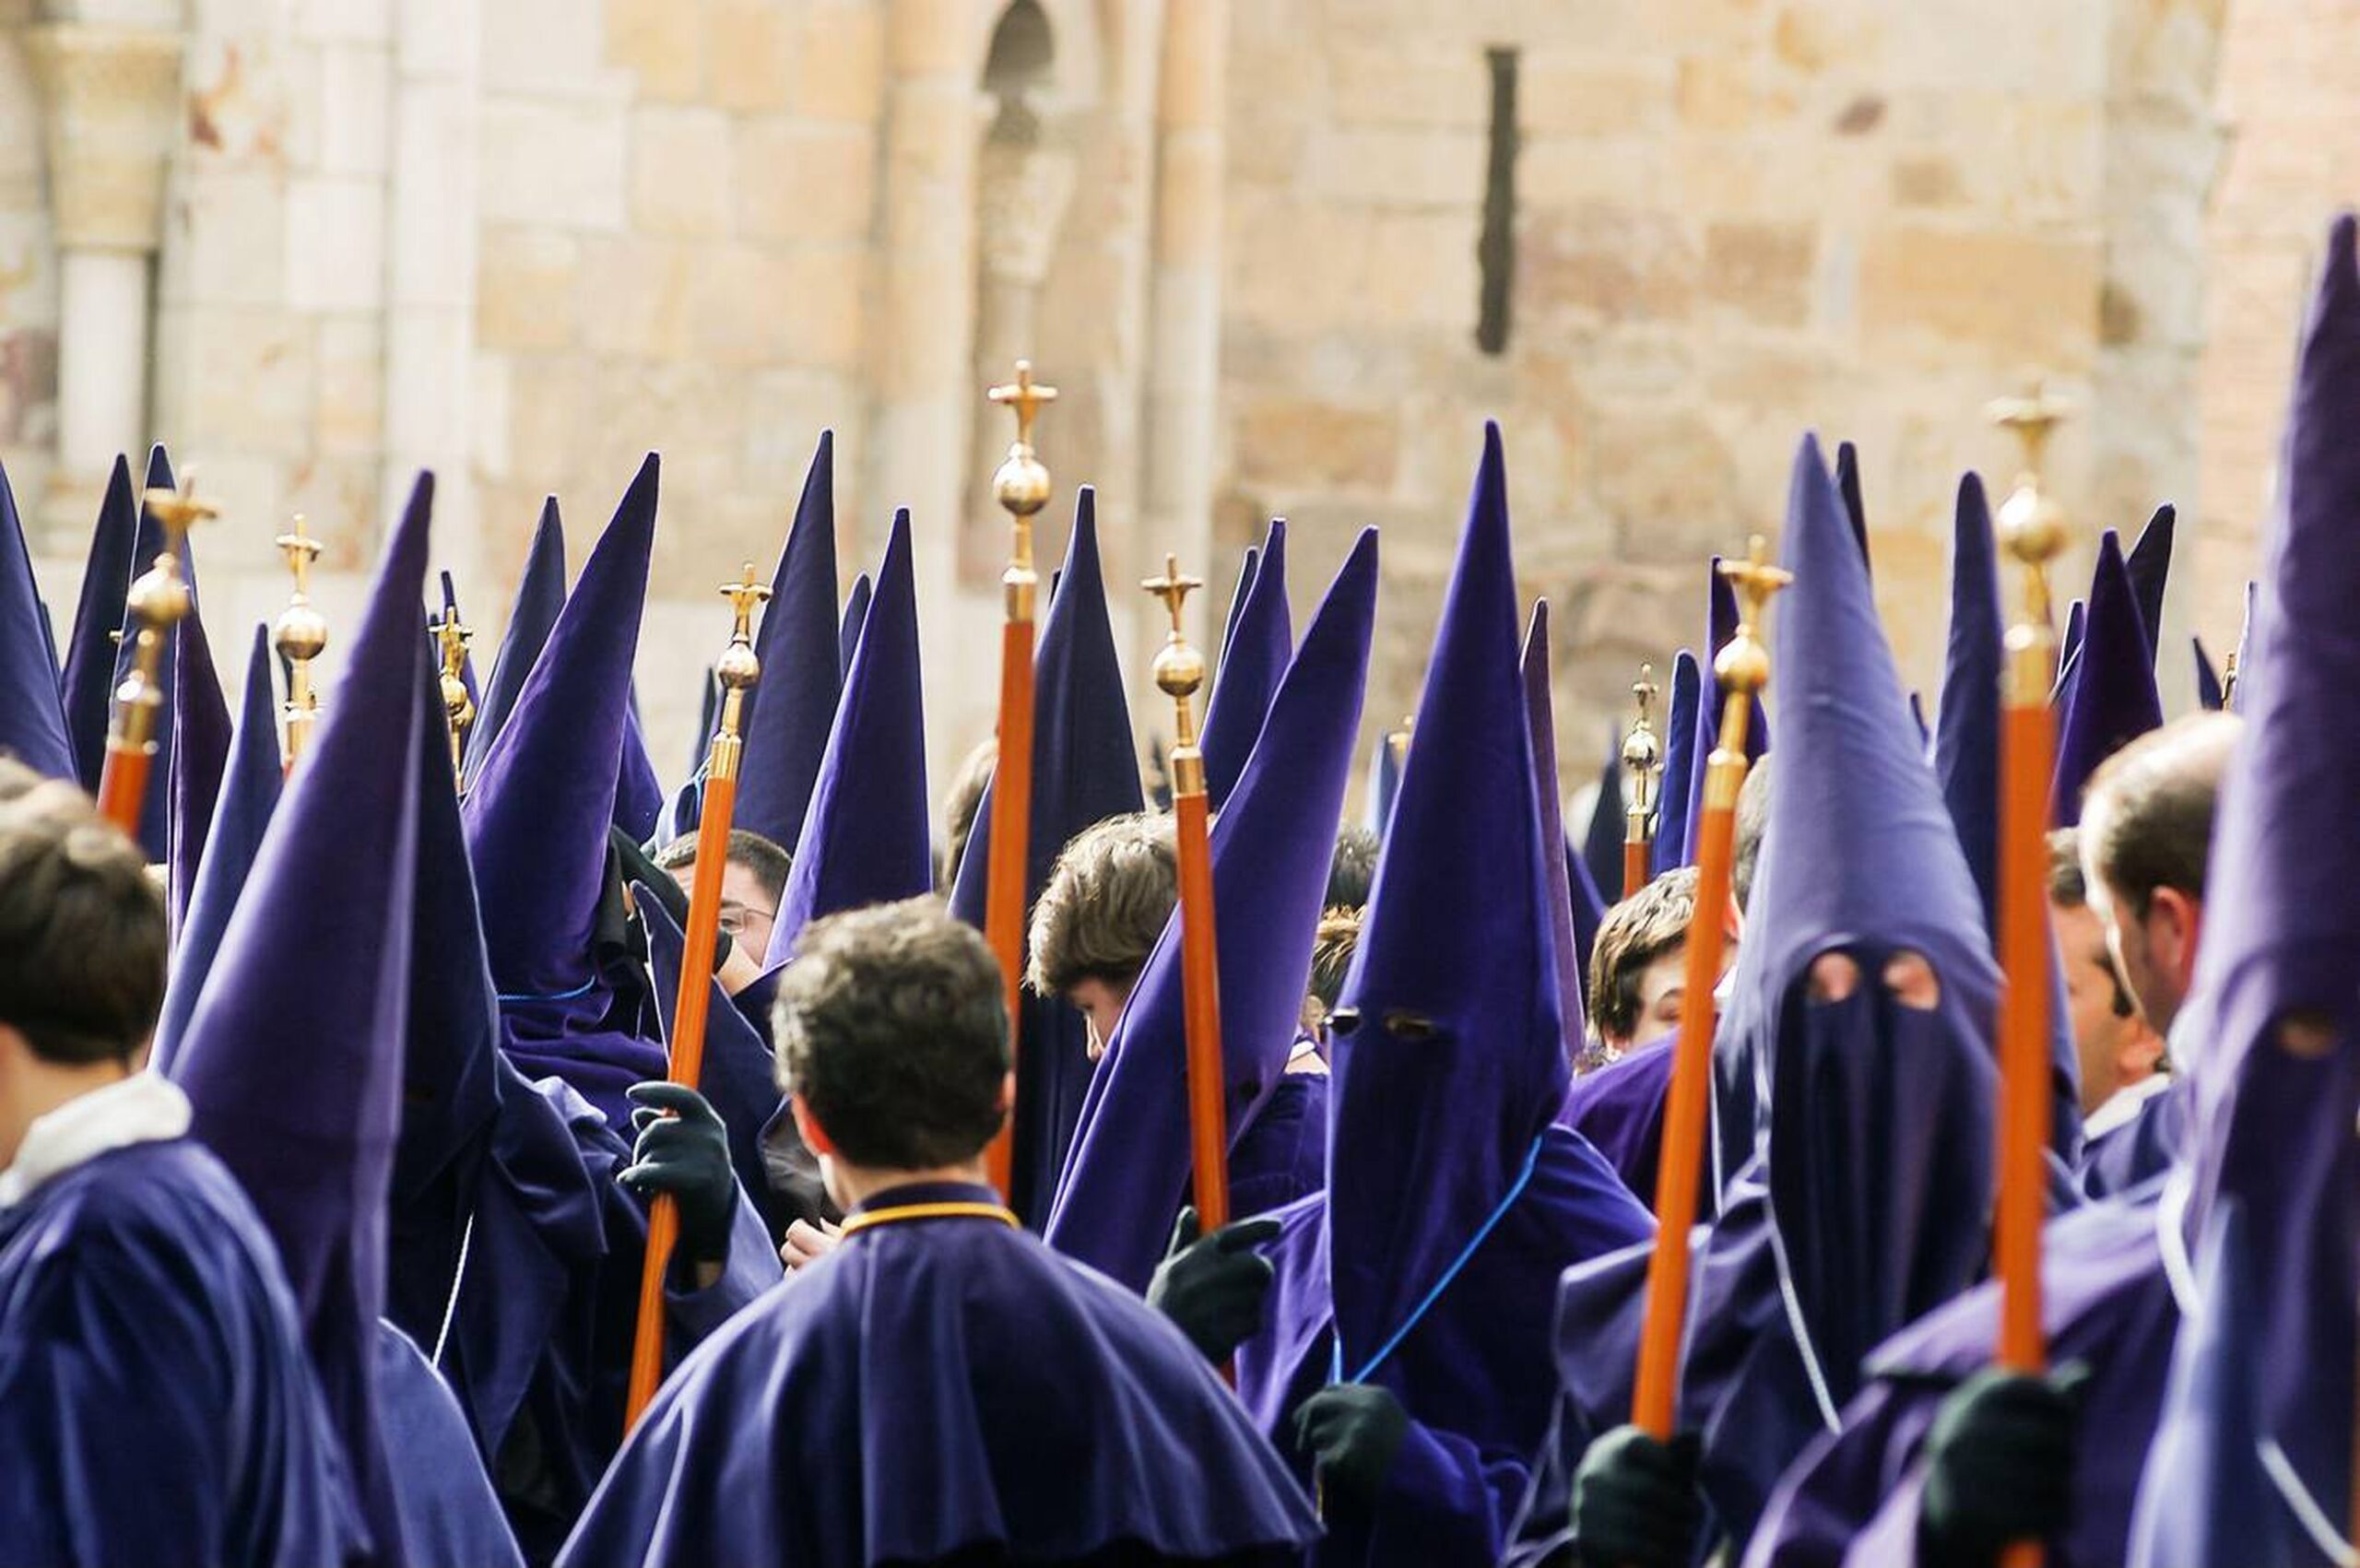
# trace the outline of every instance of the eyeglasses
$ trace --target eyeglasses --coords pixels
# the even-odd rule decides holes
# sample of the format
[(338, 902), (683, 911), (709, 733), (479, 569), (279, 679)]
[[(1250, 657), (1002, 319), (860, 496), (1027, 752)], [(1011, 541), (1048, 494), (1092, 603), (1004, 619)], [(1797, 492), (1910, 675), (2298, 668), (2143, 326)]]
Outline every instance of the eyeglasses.
[(760, 909), (731, 902), (725, 902), (721, 910), (718, 923), (720, 930), (735, 937), (742, 934), (749, 920), (756, 917), (767, 920), (774, 920), (776, 909)]

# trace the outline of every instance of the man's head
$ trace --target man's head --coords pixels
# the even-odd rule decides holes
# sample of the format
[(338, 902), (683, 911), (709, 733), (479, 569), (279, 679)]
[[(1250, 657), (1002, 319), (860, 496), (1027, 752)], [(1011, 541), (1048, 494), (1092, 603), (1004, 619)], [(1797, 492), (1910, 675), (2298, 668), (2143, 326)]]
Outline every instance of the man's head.
[(0, 765), (0, 1166), (10, 1161), (30, 1117), (135, 1068), (158, 1019), (163, 995), (167, 937), (164, 907), (136, 844), (98, 817), (87, 797), (63, 783), (34, 781), (14, 762)]
[(1693, 868), (1681, 868), (1667, 873), (1607, 912), (1593, 944), (1590, 974), (1590, 1019), (1604, 1046), (1617, 1055), (1676, 1027), (1684, 991), (1684, 966), (1689, 929), (1693, 914), (1697, 874)]
[(2241, 721), (2224, 713), (2188, 716), (2141, 737), (2106, 760), (2091, 777), (2083, 808), (2079, 843), (2089, 905), (2104, 925), (2118, 972), (2139, 1008), (2157, 1031), (2168, 1032), (2192, 984), (2199, 942), (2212, 823), (2221, 782), (2241, 730)]
[(1031, 915), (1029, 983), (1037, 994), (1062, 996), (1083, 1012), (1089, 1025), (1090, 1055), (1102, 1055), (1135, 983), (1178, 901), (1176, 860), (1173, 819), (1160, 813), (1138, 813), (1108, 819), (1078, 834), (1060, 854)]
[(794, 1099), (796, 1121), (836, 1202), (845, 1208), (897, 1177), (963, 1172), (974, 1166), (1005, 1118), (1012, 1088), (1006, 1014), (997, 964), (980, 935), (929, 896), (860, 909), (813, 921), (801, 935), (796, 961), (782, 973), (773, 1018), (780, 1085)]
[[(791, 855), (773, 842), (748, 830), (733, 830), (727, 837), (719, 927), (738, 948), (759, 961), (765, 954), (791, 866)], [(670, 874), (685, 893), (693, 898), (697, 852), (696, 835), (690, 832), (673, 840), (656, 856), (656, 866)]]
[(2088, 905), (2077, 829), (2059, 829), (2049, 835), (2048, 900), (2052, 924), (2060, 951), (2068, 1005), (2078, 1056), (2083, 1114), (2093, 1113), (2120, 1089), (2145, 1079), (2165, 1067), (2163, 1041), (2140, 1012), (2115, 969), (2104, 923)]
[(977, 745), (962, 760), (952, 778), (943, 799), (942, 859), (937, 869), (937, 887), (947, 894), (957, 878), (980, 808), (982, 798), (997, 763), (997, 740), (988, 738)]

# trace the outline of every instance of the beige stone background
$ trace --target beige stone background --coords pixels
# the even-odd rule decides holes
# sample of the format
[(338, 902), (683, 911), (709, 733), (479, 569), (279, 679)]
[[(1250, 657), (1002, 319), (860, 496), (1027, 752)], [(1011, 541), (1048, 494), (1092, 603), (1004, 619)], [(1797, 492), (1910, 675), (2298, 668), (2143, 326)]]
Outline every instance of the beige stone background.
[[(164, 438), (228, 510), (197, 545), (217, 647), (285, 597), (271, 538), (297, 509), (328, 542), (326, 606), (345, 619), (389, 505), (423, 465), (442, 478), (436, 533), (488, 661), (541, 495), (562, 498), (576, 564), (643, 448), (665, 454), (663, 536), (639, 671), (660, 767), (687, 757), (702, 664), (726, 631), (709, 584), (775, 551), (817, 430), (838, 431), (840, 539), (847, 575), (875, 555), (893, 505), (914, 511), (937, 772), (989, 726), (1000, 530), (986, 488), (1006, 429), (979, 390), (1020, 351), (1063, 388), (1040, 443), (1059, 482), (1043, 549), (1056, 558), (1075, 483), (1095, 482), (1112, 572), (1131, 579), (1172, 548), (1226, 589), (1239, 548), (1273, 512), (1291, 517), (1299, 617), (1361, 525), (1384, 526), (1386, 601), (1371, 730), (1410, 703), (1483, 416), (1504, 423), (1525, 585), (1556, 604), (1566, 783), (1586, 777), (1635, 663), (1702, 635), (1704, 556), (1776, 525), (1791, 445), (1806, 427), (1860, 443), (1880, 595), (1906, 669), (1931, 690), (1939, 659), (1948, 501), (1961, 469), (2011, 465), (1978, 410), (2036, 366), (2080, 406), (2052, 471), (2087, 540), (2171, 499), (2184, 510), (2164, 672), (2168, 702), (2187, 702), (2187, 631), (2226, 650), (2264, 506), (2299, 296), (2327, 218), (2360, 169), (2360, 8), (2344, 0), (0, 0), (0, 452), (33, 528), (48, 599), (66, 613), (106, 454)], [(1516, 51), (1512, 280), (1504, 351), (1475, 342), (1491, 100), (1487, 50)], [(1125, 637), (1142, 654), (1155, 632), (1125, 595)]]

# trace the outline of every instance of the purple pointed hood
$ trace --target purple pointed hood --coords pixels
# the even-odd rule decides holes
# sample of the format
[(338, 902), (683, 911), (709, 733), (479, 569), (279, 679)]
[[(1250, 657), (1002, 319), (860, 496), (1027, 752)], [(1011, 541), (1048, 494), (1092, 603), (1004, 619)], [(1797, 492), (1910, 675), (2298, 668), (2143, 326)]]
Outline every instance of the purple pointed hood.
[(2201, 638), (2191, 637), (2190, 641), (2194, 669), (2197, 699), (2200, 711), (2221, 712), (2226, 705), (2221, 677)]
[(564, 536), (557, 499), (546, 497), (525, 561), (516, 594), (464, 749), (463, 777), (470, 789), (480, 773), (492, 742), (505, 726), (566, 600), (567, 585)]
[(2050, 809), (2051, 820), (2062, 827), (2078, 824), (2083, 791), (2091, 775), (2104, 760), (2137, 737), (2160, 725), (2163, 715), (2154, 677), (2153, 657), (2117, 536), (2110, 529), (2102, 536), (2082, 643), (2059, 723)]
[(612, 822), (635, 843), (645, 843), (655, 833), (666, 799), (647, 742), (635, 699), (626, 709), (624, 737), (620, 754)]
[(2360, 633), (2351, 611), (2360, 589), (2360, 448), (2350, 438), (2360, 407), (2360, 277), (2353, 217), (2336, 219), (2300, 350), (2283, 450), (2280, 500), (2248, 638), (2254, 659), (2268, 675), (2246, 709), (2246, 730), (2225, 779), (2215, 823), (2204, 933), (2189, 1004), (2191, 1038), (2206, 1043), (2190, 1071), (2197, 1095), (2194, 1226), (2234, 1200), (2249, 1223), (2260, 1313), (2252, 1332), (2269, 1352), (2260, 1371), (2258, 1421), (2332, 1522), (2344, 1520), (2352, 1470), (2355, 1257), (2360, 1257), (2360, 989), (2354, 986), (2352, 955), (2360, 946), (2360, 839), (2350, 831), (2350, 803), (2360, 795), (2360, 740), (2349, 721), (2354, 690), (2360, 690)]
[(176, 625), (171, 701), (176, 716), (176, 730), (165, 784), (169, 804), (168, 893), (171, 927), (176, 933), (184, 921), (231, 746), (230, 718), (201, 616), (193, 603), (190, 614)]
[[(1999, 986), (1980, 901), (1914, 724), (1859, 557), (1814, 439), (1798, 450), (1783, 543), (1794, 586), (1776, 602), (1773, 667), (1785, 736), (1739, 968), (1715, 1046), (1722, 1179), (1758, 1149), (1764, 1158), (1780, 1277), (1799, 1347), (1837, 1405), (1857, 1386), (1860, 1362), (1877, 1342), (1978, 1279), (1987, 1256), (1996, 1080), (1990, 1045)], [(1925, 956), (1941, 988), (1933, 1008), (1904, 1007), (1882, 984), (1886, 963), (1906, 950)], [(1811, 1000), (1807, 981), (1813, 960), (1831, 951), (1848, 955), (1860, 971), (1857, 988), (1842, 1001)]]
[(823, 431), (808, 468), (789, 534), (781, 550), (755, 644), (763, 677), (750, 694), (741, 730), (745, 737), (741, 779), (733, 824), (791, 848), (803, 832), (842, 689), (843, 655), (837, 602), (832, 431)]
[(0, 750), (46, 776), (78, 781), (56, 670), (48, 642), (46, 611), (41, 600), (14, 496), (4, 468), (0, 470)]
[(279, 799), (285, 776), (280, 747), (269, 627), (257, 624), (253, 635), (241, 705), (207, 840), (174, 945), (170, 982), (155, 1038), (152, 1066), (171, 1077), (171, 1064)]
[(1552, 682), (1548, 602), (1544, 598), (1535, 603), (1520, 659), (1534, 770), (1535, 796), (1549, 894), (1547, 912), (1557, 973), (1564, 1036), (1569, 1063), (1580, 1054), (1586, 1033), (1582, 999), (1582, 969), (1574, 925), (1574, 897), (1570, 850), (1564, 832), (1558, 783)]
[[(1025, 906), (1036, 900), (1060, 851), (1078, 833), (1106, 818), (1140, 811), (1144, 805), (1128, 712), (1098, 549), (1092, 488), (1078, 491), (1075, 521), (1056, 594), (1042, 625), (1034, 659), (1034, 736)], [(1082, 1016), (1062, 998), (1025, 991), (1021, 1013), (1010, 1204), (1029, 1224), (1044, 1225), (1092, 1074)], [(994, 790), (987, 784), (950, 896), (951, 912), (980, 929), (985, 920)]]
[(1382, 841), (1388, 830), (1391, 811), (1398, 789), (1399, 767), (1394, 755), (1389, 729), (1381, 728), (1369, 757), (1365, 771), (1363, 824)]
[(838, 633), (839, 667), (844, 677), (848, 676), (874, 593), (873, 580), (868, 572), (863, 572), (857, 574), (847, 595)]
[(264, 840), (174, 1061), (174, 1075), (195, 1107), (194, 1131), (239, 1177), (277, 1243), (301, 1312), (308, 1348), (376, 1540), (399, 1540), (392, 1483), (378, 1432), (375, 1349), (385, 1289), (386, 1204), (400, 1105), (400, 1066), (410, 977), (417, 750), (423, 743), (419, 686), (425, 673), (420, 640), (432, 479), (422, 474), (387, 546), (345, 667), (307, 757), (292, 777)]
[(2160, 636), (2176, 529), (2176, 508), (2168, 503), (2159, 506), (2141, 532), (2125, 563), (2153, 665)]
[(1663, 767), (1660, 776), (1656, 833), (1651, 847), (1650, 873), (1655, 876), (1687, 864), (1689, 808), (1704, 762), (1697, 748), (1702, 678), (1695, 655), (1683, 647), (1675, 654), (1663, 731)]
[(1951, 551), (1949, 631), (1932, 746), (1932, 763), (1947, 809), (1985, 912), (1987, 930), (1996, 930), (1996, 882), (2000, 767), (2000, 737), (2004, 631), (1992, 520), (1980, 477), (1969, 472), (1960, 481), (1956, 496)]
[(1517, 642), (1518, 615), (1504, 459), (1497, 426), (1489, 424), (1434, 642), (1390, 836), (1379, 859), (1355, 957), (1339, 993), (1331, 1103), (1329, 1217), (1333, 1304), (1345, 1364), (1361, 1365), (1394, 1333), (1514, 1184), (1571, 1084), (1548, 902), (1552, 897), (1546, 861), (1562, 848), (1542, 843)]
[(118, 638), (123, 631), (138, 518), (127, 459), (117, 455), (97, 516), (64, 665), (61, 693), (73, 749), (77, 777), (87, 791), (96, 792), (103, 766), (104, 748), (110, 723)]
[(2233, 652), (2234, 684), (2224, 684), (2224, 703), (2227, 711), (2241, 714), (2246, 712), (2252, 658), (2255, 652), (2252, 636), (2258, 584), (2248, 580), (2244, 594), (2244, 611), (2237, 642)]
[(662, 1070), (662, 1048), (607, 1017), (617, 996), (596, 941), (610, 884), (608, 834), (629, 715), (631, 667), (643, 613), (657, 508), (660, 464), (648, 455), (581, 573), (464, 803), (463, 813), (493, 977), (500, 990), (507, 1047), (526, 1077), (561, 1076), (612, 1119), (628, 1125), (623, 1090)]
[(934, 885), (926, 760), (919, 639), (908, 513), (895, 515), (866, 623), (834, 718), (773, 933), (765, 965), (774, 967), (791, 958), (801, 929), (810, 919), (848, 909), (924, 894)]
[[(1365, 530), (1339, 572), (1271, 698), (1267, 724), (1211, 832), (1211, 848), (1226, 1118), (1233, 1146), (1283, 1075), (1297, 1032), (1343, 799), (1352, 767), (1376, 604), (1377, 547), (1375, 530)], [(1179, 915), (1176, 909), (1141, 973), (1090, 1088), (1045, 1232), (1051, 1244), (1136, 1290), (1144, 1290), (1187, 1189), (1193, 1169), (1185, 1084), (1186, 1054)], [(1259, 583), (1273, 580), (1267, 554)]]
[(1848, 440), (1838, 442), (1835, 465), (1835, 478), (1847, 518), (1865, 566), (1870, 562), (1869, 536), (1856, 445)]
[(1602, 894), (1611, 890), (1609, 902), (1620, 901), (1622, 891), (1623, 870), (1622, 853), (1628, 828), (1621, 752), (1622, 735), (1610, 725), (1605, 760), (1598, 778), (1596, 796), (1582, 843), (1581, 857), (1593, 887)]
[(1251, 753), (1293, 648), (1285, 565), (1286, 523), (1274, 518), (1245, 595), (1237, 607), (1209, 698), (1201, 739), (1210, 807), (1220, 811)]

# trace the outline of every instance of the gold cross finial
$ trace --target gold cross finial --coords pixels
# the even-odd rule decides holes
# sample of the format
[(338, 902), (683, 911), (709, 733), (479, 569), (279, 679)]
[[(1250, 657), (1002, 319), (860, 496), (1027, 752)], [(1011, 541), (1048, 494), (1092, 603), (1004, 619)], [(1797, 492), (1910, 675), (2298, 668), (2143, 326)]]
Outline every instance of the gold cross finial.
[(1653, 678), (1652, 664), (1643, 663), (1639, 677), (1631, 689), (1636, 708), (1634, 728), (1648, 725), (1650, 709), (1660, 690)]
[(1016, 363), (1014, 382), (987, 388), (986, 396), (991, 402), (1012, 407), (1018, 421), (1017, 442), (1029, 447), (1035, 419), (1041, 407), (1056, 400), (1059, 395), (1056, 387), (1033, 382), (1030, 360), (1019, 360)]
[(308, 570), (322, 552), (322, 543), (307, 536), (304, 513), (292, 513), (289, 532), (278, 536), (273, 543), (284, 554), (295, 582), (295, 593), (300, 596), (308, 593)]
[(1743, 606), (1735, 635), (1715, 658), (1712, 671), (1724, 694), (1752, 695), (1767, 684), (1769, 677), (1769, 654), (1756, 629), (1770, 597), (1792, 583), (1792, 573), (1770, 564), (1766, 538), (1757, 534), (1750, 537), (1747, 558), (1740, 561), (1723, 560), (1717, 570), (1736, 589)]
[(751, 618), (755, 608), (766, 603), (772, 596), (771, 589), (758, 580), (753, 561), (742, 562), (740, 580), (721, 584), (717, 591), (731, 601), (734, 614), (733, 643), (751, 642)]
[(1750, 626), (1758, 620), (1770, 597), (1793, 583), (1792, 573), (1770, 564), (1765, 536), (1758, 534), (1750, 536), (1747, 559), (1741, 561), (1723, 561), (1718, 569), (1738, 591), (1744, 605), (1743, 621)]
[(1162, 575), (1143, 581), (1142, 588), (1163, 602), (1172, 628), (1150, 669), (1157, 687), (1174, 701), (1175, 740), (1172, 754), (1171, 785), (1175, 797), (1204, 795), (1207, 782), (1191, 701), (1208, 675), (1205, 656), (1188, 642), (1184, 628), (1183, 611), (1187, 594), (1203, 585), (1201, 580), (1180, 572), (1175, 555), (1167, 554)]
[(1186, 595), (1203, 585), (1200, 579), (1180, 573), (1175, 555), (1167, 554), (1164, 571), (1161, 576), (1142, 581), (1141, 588), (1163, 601), (1170, 618), (1174, 637), (1181, 636), (1183, 610)]
[(219, 515), (218, 508), (195, 496), (196, 469), (192, 466), (183, 472), (178, 489), (148, 488), (142, 492), (142, 502), (164, 527), (171, 541), (167, 548), (174, 550), (195, 523), (211, 520)]

